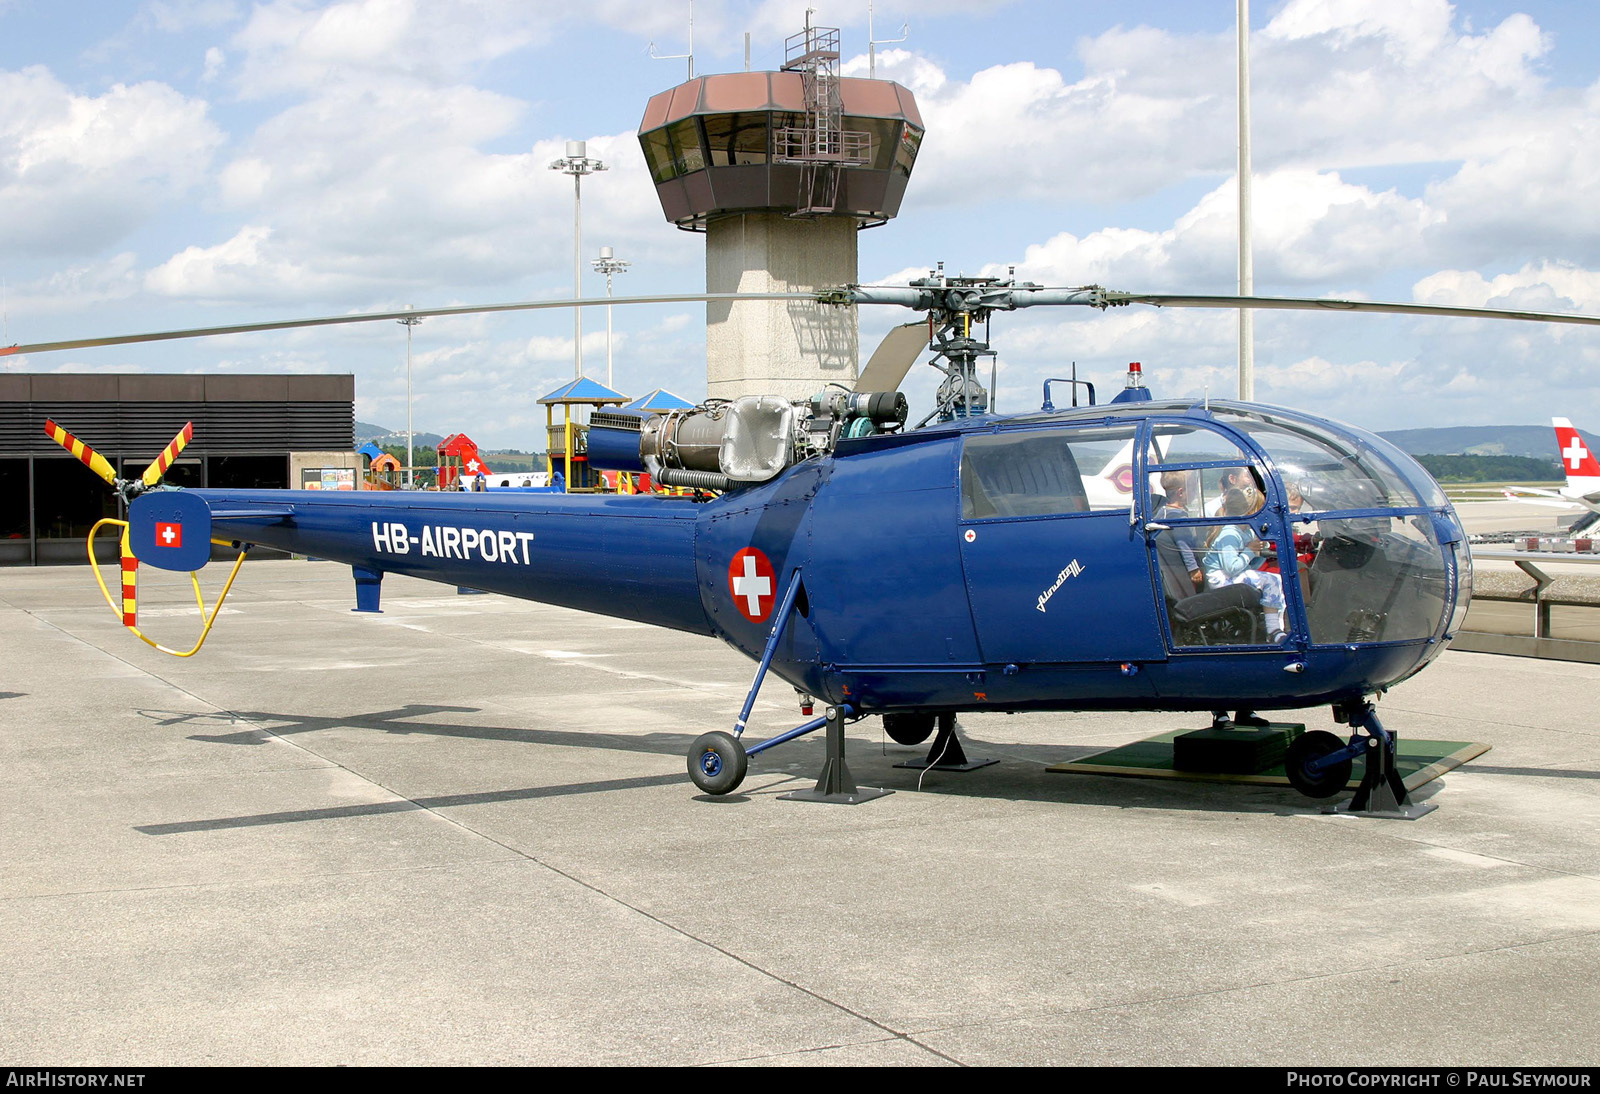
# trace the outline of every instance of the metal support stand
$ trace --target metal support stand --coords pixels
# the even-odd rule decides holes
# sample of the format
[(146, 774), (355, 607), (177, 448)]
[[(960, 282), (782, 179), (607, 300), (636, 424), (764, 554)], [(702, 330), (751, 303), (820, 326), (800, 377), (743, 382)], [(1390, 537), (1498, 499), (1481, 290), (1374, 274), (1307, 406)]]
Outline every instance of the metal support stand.
[(357, 605), (352, 611), (366, 613), (381, 613), (380, 601), (383, 572), (373, 571), (357, 566), (353, 566)]
[(826, 712), (826, 739), (827, 755), (824, 767), (814, 788), (780, 795), (781, 800), (854, 805), (892, 794), (892, 790), (876, 788), (858, 788), (849, 771), (844, 754), (844, 727), (846, 719), (855, 711), (847, 704), (829, 705)]
[(909, 760), (895, 764), (895, 768), (922, 769), (931, 768), (941, 771), (965, 772), (998, 763), (997, 759), (968, 760), (957, 731), (956, 717), (952, 712), (937, 716), (937, 734), (927, 757), (923, 760)]
[(1529, 560), (1521, 559), (1515, 561), (1515, 565), (1535, 581), (1535, 586), (1532, 592), (1535, 605), (1535, 620), (1534, 635), (1535, 639), (1550, 638), (1551, 606), (1544, 596), (1555, 580)]
[(1354, 797), (1324, 810), (1328, 814), (1338, 813), (1388, 819), (1417, 819), (1437, 809), (1436, 805), (1429, 803), (1412, 803), (1396, 766), (1396, 738), (1382, 727), (1371, 703), (1365, 703), (1351, 710), (1350, 723), (1352, 729), (1365, 728), (1368, 732), (1363, 776)]

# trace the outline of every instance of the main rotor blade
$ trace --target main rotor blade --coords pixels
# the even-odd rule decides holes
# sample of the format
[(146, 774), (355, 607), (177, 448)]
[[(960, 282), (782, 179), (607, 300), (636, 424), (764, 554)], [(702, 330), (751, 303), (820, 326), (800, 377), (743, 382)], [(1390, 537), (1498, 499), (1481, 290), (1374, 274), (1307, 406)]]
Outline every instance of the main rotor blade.
[(1356, 312), (1504, 319), (1600, 326), (1600, 316), (1577, 313), (1556, 313), (1490, 308), (1308, 298), (1132, 293), (1102, 290), (1102, 307), (1137, 303), (1165, 307)]
[(246, 333), (405, 319), (594, 306), (663, 303), (684, 303), (749, 300), (818, 300), (818, 293), (751, 293), (677, 294), (627, 297), (564, 299), (483, 305), (472, 305), (344, 315), (103, 337), (0, 347), (0, 356)]

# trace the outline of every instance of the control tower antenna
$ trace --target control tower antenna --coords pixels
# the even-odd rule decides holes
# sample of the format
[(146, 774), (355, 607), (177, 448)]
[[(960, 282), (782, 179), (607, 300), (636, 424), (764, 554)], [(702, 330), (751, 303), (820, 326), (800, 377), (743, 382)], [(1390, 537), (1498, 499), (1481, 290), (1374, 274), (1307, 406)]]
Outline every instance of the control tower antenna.
[[(690, 0), (689, 9), (688, 53), (678, 55), (663, 55), (656, 52), (653, 40), (646, 46), (652, 59), (687, 59), (687, 79), (692, 81), (695, 77), (694, 56), (694, 2)], [(747, 69), (748, 67), (748, 42), (747, 44)]]
[(895, 39), (876, 40), (874, 30), (874, 0), (869, 0), (869, 79), (875, 79), (875, 68), (876, 46), (882, 44), (896, 44), (906, 41), (909, 35), (909, 21), (902, 24), (900, 37)]

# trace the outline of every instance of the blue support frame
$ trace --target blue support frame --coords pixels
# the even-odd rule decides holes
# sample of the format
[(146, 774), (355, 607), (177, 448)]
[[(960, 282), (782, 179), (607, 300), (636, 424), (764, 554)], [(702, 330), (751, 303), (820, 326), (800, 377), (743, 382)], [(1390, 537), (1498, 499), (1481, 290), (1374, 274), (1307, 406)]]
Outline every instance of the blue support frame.
[[(733, 730), (735, 738), (741, 738), (761, 686), (789, 620), (802, 581), (800, 569), (795, 569), (776, 614), (773, 628), (766, 644), (753, 681)], [(779, 742), (775, 740), (748, 752), (753, 752)], [(818, 728), (825, 719), (819, 719), (815, 724), (809, 723), (812, 729)], [(800, 733), (792, 733), (783, 739), (791, 739)]]

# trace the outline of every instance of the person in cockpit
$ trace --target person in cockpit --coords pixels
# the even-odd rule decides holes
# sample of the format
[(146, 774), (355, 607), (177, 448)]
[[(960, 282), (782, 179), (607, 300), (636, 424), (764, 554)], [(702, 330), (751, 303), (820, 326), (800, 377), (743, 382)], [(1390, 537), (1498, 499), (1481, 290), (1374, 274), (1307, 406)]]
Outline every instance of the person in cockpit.
[[(1257, 569), (1262, 560), (1261, 542), (1248, 524), (1229, 524), (1215, 527), (1208, 537), (1203, 558), (1206, 588), (1215, 589), (1234, 584), (1248, 584), (1259, 591), (1270, 642), (1279, 643), (1288, 639), (1283, 627), (1285, 606), (1281, 575)], [(1223, 497), (1219, 516), (1236, 518), (1252, 516), (1263, 508), (1265, 497), (1253, 485), (1228, 489)], [(1264, 727), (1271, 723), (1249, 710), (1239, 710), (1231, 721), (1224, 710), (1213, 710), (1213, 728)]]
[[(1286, 637), (1283, 626), (1285, 605), (1281, 574), (1262, 571), (1259, 567), (1264, 560), (1261, 541), (1248, 523), (1217, 525), (1207, 538), (1203, 560), (1206, 588), (1215, 589), (1235, 584), (1247, 584), (1257, 589), (1260, 595), (1270, 642), (1281, 642)], [(1226, 518), (1247, 518), (1261, 511), (1265, 498), (1252, 486), (1230, 488), (1224, 495), (1220, 515)]]
[[(1190, 517), (1187, 507), (1198, 485), (1199, 476), (1197, 471), (1172, 471), (1161, 474), (1159, 482), (1166, 501), (1156, 511), (1153, 518), (1158, 523), (1166, 519)], [(1181, 527), (1172, 533), (1182, 559), (1183, 565), (1198, 592), (1203, 586), (1204, 572), (1200, 559), (1194, 527)]]

